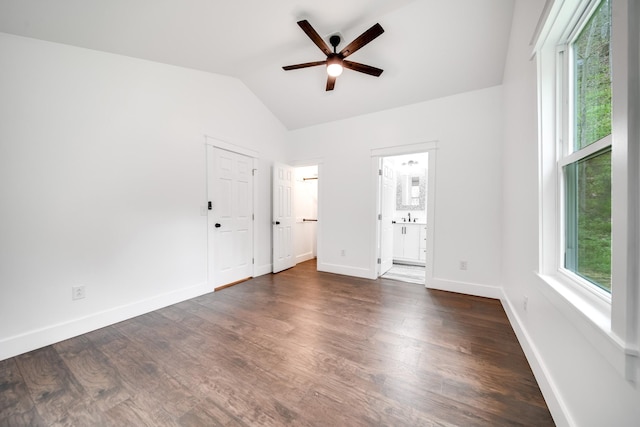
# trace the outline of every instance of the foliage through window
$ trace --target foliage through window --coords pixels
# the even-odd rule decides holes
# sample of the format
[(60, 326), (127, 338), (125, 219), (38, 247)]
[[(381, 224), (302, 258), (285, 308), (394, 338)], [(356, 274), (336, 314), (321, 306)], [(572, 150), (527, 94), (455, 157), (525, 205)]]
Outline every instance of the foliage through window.
[(572, 123), (572, 134), (569, 140), (570, 146), (563, 163), (565, 194), (565, 268), (611, 293), (611, 69), (610, 46), (611, 23), (610, 0), (603, 0), (571, 44), (570, 68), (573, 76), (570, 97), (573, 106)]

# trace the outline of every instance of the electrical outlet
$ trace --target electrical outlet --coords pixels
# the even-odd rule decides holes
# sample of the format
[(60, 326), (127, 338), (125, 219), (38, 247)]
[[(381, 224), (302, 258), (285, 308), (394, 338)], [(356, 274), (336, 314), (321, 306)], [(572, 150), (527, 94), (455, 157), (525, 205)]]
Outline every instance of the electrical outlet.
[(72, 300), (77, 300), (85, 298), (85, 286), (76, 286), (72, 287)]
[(460, 270), (467, 270), (468, 265), (467, 261), (463, 261), (465, 260), (461, 261), (460, 262)]
[(523, 299), (523, 305), (524, 311), (527, 311), (528, 309), (528, 298), (529, 300), (528, 296), (525, 295)]

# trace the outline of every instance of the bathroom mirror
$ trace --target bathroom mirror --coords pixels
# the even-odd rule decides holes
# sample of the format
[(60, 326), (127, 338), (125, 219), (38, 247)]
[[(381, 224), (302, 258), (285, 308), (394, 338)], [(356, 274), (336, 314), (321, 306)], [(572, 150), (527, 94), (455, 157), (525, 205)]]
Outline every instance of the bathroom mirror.
[(396, 210), (425, 210), (426, 188), (426, 177), (424, 173), (414, 173), (410, 174), (397, 174)]

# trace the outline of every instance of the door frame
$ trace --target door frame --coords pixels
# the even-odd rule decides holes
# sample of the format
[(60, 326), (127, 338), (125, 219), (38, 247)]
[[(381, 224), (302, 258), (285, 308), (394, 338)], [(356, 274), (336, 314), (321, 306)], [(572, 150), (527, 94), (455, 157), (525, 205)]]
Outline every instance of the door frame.
[(259, 152), (248, 148), (236, 145), (215, 137), (204, 135), (205, 139), (204, 149), (205, 163), (205, 203), (203, 208), (206, 212), (207, 219), (206, 223), (207, 245), (207, 256), (206, 260), (207, 280), (207, 285), (211, 287), (212, 291), (215, 291), (213, 273), (210, 268), (210, 260), (213, 255), (211, 248), (211, 242), (214, 240), (209, 225), (209, 214), (208, 206), (210, 185), (209, 180), (210, 170), (214, 167), (209, 162), (207, 152), (209, 147), (221, 149), (245, 156), (251, 158), (252, 168), (252, 204), (251, 209), (253, 213), (253, 219), (251, 222), (252, 233), (251, 246), (251, 251), (253, 262), (251, 267), (252, 277), (255, 277), (256, 267), (255, 263), (256, 253), (256, 244), (255, 215), (256, 197), (255, 184), (258, 171), (257, 166), (257, 162), (259, 158)]
[[(392, 232), (391, 241), (391, 266), (393, 265), (393, 232), (394, 226), (391, 218), (386, 218), (384, 214), (385, 210), (384, 201), (385, 186), (384, 186), (386, 170), (385, 169), (385, 158), (390, 157), (391, 156), (380, 156), (378, 159), (378, 167), (379, 171), (378, 176), (378, 185), (379, 191), (377, 196), (378, 198), (378, 221), (380, 237), (377, 239), (376, 244), (378, 248), (378, 258), (381, 262), (377, 262), (376, 269), (376, 277), (380, 277), (392, 267), (390, 267), (383, 271), (382, 268), (386, 261), (383, 255), (383, 249), (385, 245), (382, 244), (385, 239), (385, 233), (383, 233), (384, 226), (383, 221), (387, 220), (391, 221)], [(394, 169), (391, 179), (394, 185), (397, 179), (396, 171)], [(395, 201), (392, 201), (394, 206), (395, 209)]]
[(318, 202), (317, 211), (316, 238), (316, 263), (317, 261), (316, 269), (319, 271), (325, 271), (320, 269), (324, 262), (322, 242), (323, 231), (322, 233), (323, 225), (322, 218), (324, 217), (322, 200), (324, 199), (322, 191), (324, 187), (322, 184), (323, 168), (324, 158), (317, 158), (315, 159), (292, 161), (288, 162), (289, 165), (295, 168), (309, 166), (316, 166), (317, 168), (318, 181), (317, 188), (317, 198)]
[(427, 191), (426, 209), (428, 221), (427, 226), (427, 234), (425, 268), (425, 287), (429, 287), (434, 277), (433, 265), (434, 261), (434, 247), (436, 218), (435, 214), (436, 162), (438, 147), (438, 140), (427, 142), (380, 148), (371, 150), (373, 187), (376, 194), (371, 198), (374, 204), (371, 211), (374, 212), (375, 218), (373, 234), (376, 244), (372, 246), (371, 258), (372, 272), (374, 272), (375, 278), (379, 277), (380, 269), (377, 261), (381, 256), (381, 223), (378, 216), (380, 210), (381, 188), (381, 181), (379, 177), (379, 168), (382, 158), (406, 154), (425, 153), (429, 155)]

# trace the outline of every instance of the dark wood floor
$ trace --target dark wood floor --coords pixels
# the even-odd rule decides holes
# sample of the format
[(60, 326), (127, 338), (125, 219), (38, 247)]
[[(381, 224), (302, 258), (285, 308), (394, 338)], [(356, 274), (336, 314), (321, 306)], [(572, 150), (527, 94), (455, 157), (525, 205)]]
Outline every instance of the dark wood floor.
[(422, 286), (388, 280), (373, 281), (316, 272), (313, 260), (279, 274), (264, 276), (32, 352), (0, 362), (0, 426), (72, 425), (157, 426), (283, 425), (362, 426), (545, 426), (554, 424), (539, 389), (499, 301), (426, 289)]

